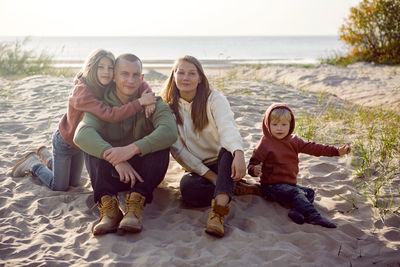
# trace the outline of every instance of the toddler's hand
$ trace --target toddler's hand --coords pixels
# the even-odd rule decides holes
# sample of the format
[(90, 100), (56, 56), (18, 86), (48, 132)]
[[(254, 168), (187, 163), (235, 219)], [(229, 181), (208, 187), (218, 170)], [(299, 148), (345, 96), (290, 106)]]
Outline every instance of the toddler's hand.
[(260, 177), (261, 177), (262, 171), (262, 167), (263, 163), (261, 162), (260, 164), (255, 166), (254, 168), (254, 172), (255, 176)]
[(350, 153), (351, 149), (350, 146), (344, 145), (341, 147), (339, 147), (339, 156), (340, 156)]

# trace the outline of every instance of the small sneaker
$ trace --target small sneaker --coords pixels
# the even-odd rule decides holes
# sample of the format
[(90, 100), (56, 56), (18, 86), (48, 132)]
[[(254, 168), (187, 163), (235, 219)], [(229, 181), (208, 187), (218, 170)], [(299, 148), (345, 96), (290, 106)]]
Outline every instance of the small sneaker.
[(305, 220), (304, 216), (301, 213), (294, 209), (291, 209), (288, 214), (288, 217), (294, 221), (295, 223), (299, 224), (303, 224)]
[(36, 151), (36, 153), (39, 157), (41, 162), (48, 168), (49, 168), (48, 164), (50, 160), (53, 157), (51, 152), (45, 147), (47, 146), (40, 146)]
[(335, 224), (326, 218), (325, 218), (318, 214), (318, 215), (311, 218), (306, 218), (306, 222), (315, 225), (319, 225), (328, 228), (335, 228), (337, 227), (336, 224)]
[(35, 152), (30, 152), (20, 161), (14, 166), (11, 172), (11, 176), (16, 177), (22, 177), (28, 175), (32, 173), (32, 167), (36, 165), (41, 164), (39, 157), (37, 156)]

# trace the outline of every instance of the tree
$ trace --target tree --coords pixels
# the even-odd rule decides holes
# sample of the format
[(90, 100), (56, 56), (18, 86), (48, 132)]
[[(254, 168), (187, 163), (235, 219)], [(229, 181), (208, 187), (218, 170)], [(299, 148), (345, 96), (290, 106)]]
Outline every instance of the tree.
[(362, 0), (358, 6), (350, 8), (350, 14), (341, 27), (339, 32), (340, 38), (350, 46), (349, 57), (354, 59), (384, 64), (400, 64), (400, 0)]

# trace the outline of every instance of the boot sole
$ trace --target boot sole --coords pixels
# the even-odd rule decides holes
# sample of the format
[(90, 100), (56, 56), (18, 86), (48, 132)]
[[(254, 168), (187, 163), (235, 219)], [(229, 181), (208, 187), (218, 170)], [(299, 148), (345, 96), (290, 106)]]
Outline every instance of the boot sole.
[(142, 227), (138, 227), (126, 226), (120, 226), (118, 229), (128, 232), (135, 233), (141, 232), (142, 231)]
[(205, 229), (205, 231), (206, 233), (216, 237), (221, 238), (225, 235), (223, 234), (222, 234), (212, 229)]
[(107, 229), (99, 230), (95, 232), (93, 232), (93, 235), (103, 235), (109, 233), (113, 233), (117, 232), (118, 228), (114, 228), (112, 229)]

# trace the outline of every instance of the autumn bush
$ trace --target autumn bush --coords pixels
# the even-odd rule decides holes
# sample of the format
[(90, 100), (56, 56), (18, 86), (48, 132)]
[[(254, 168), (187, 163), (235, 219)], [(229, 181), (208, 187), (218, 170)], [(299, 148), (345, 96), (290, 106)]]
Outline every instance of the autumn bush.
[(381, 64), (400, 64), (400, 0), (362, 0), (358, 6), (350, 8), (350, 14), (340, 29), (339, 34), (341, 39), (350, 47), (348, 56), (342, 58), (342, 60), (353, 61), (364, 61), (373, 62)]

